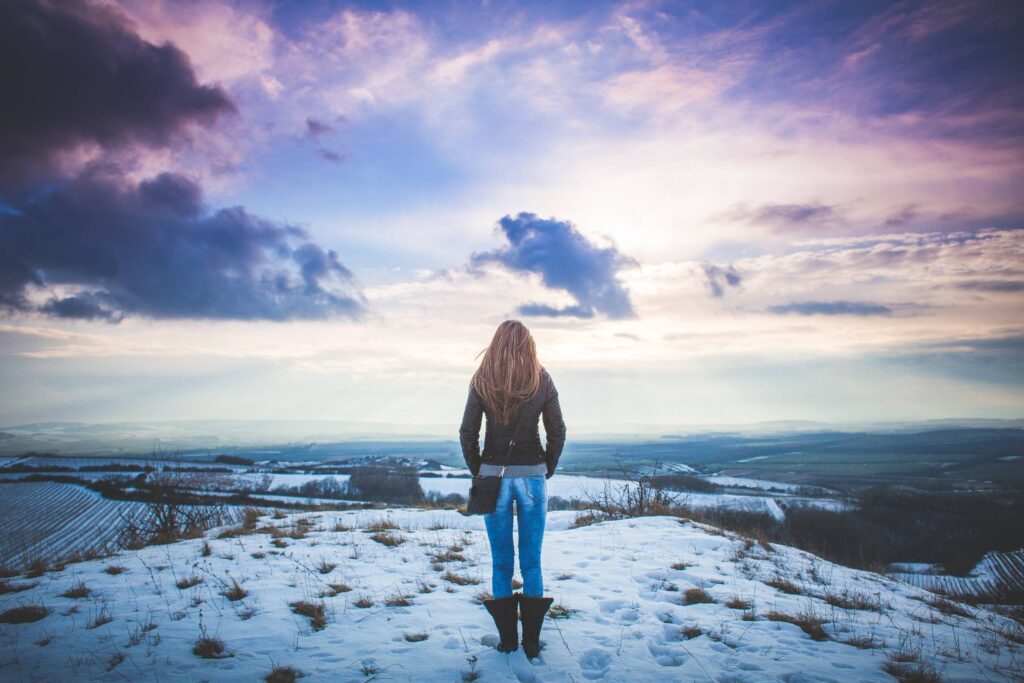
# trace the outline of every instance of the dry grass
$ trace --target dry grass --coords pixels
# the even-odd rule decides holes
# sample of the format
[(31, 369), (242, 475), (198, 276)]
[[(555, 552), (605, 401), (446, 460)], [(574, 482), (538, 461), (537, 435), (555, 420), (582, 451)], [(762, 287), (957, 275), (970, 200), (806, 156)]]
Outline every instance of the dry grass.
[(802, 589), (787, 579), (779, 575), (778, 575), (764, 582), (767, 585), (787, 594), (796, 595), (802, 594)]
[(290, 605), (292, 612), (309, 618), (311, 626), (315, 630), (323, 630), (326, 626), (326, 609), (323, 602), (314, 602), (303, 600), (291, 602)]
[(115, 565), (108, 565), (103, 571), (109, 575), (114, 576), (120, 575), (125, 572), (125, 568), (123, 566)]
[(738, 597), (733, 597), (725, 603), (725, 606), (731, 609), (748, 610), (751, 606), (751, 602), (747, 600), (742, 599)]
[(79, 580), (63, 593), (60, 595), (63, 597), (73, 599), (81, 599), (89, 596), (93, 592), (83, 581)]
[(828, 604), (843, 609), (852, 609), (866, 611), (881, 611), (881, 603), (879, 599), (874, 599), (868, 594), (845, 591), (841, 593), (829, 592), (820, 597)]
[(429, 636), (429, 634), (425, 632), (421, 632), (417, 633), (410, 633), (404, 634), (404, 639), (409, 642), (420, 642), (426, 640)]
[(317, 570), (321, 575), (327, 574), (334, 570), (338, 565), (335, 563), (328, 563), (324, 558), (318, 567), (317, 566)]
[(247, 590), (240, 585), (237, 580), (232, 579), (231, 585), (225, 587), (220, 593), (229, 600), (233, 602), (244, 599), (248, 594)]
[(480, 584), (481, 580), (464, 575), (457, 574), (449, 570), (440, 576), (442, 580), (459, 585), (473, 585)]
[(47, 558), (39, 557), (30, 560), (27, 564), (25, 574), (26, 578), (37, 578), (41, 576), (45, 573), (54, 569), (51, 563)]
[(289, 666), (282, 666), (276, 665), (264, 678), (265, 683), (294, 683), (295, 680), (305, 675), (302, 671)]
[(190, 588), (203, 583), (204, 579), (198, 575), (195, 574), (185, 577), (177, 581), (175, 585), (178, 589), (183, 590)]
[(355, 607), (360, 608), (368, 608), (374, 606), (374, 601), (368, 596), (361, 596), (352, 603)]
[(440, 553), (436, 553), (432, 555), (432, 562), (436, 563), (451, 562), (455, 561), (460, 562), (465, 562), (465, 557), (461, 554), (450, 550)]
[(671, 569), (676, 570), (684, 570), (691, 566), (689, 563), (682, 561), (671, 564)]
[(371, 522), (363, 529), (368, 532), (381, 532), (400, 529), (400, 527), (383, 516)]
[(93, 618), (89, 620), (86, 626), (87, 629), (95, 629), (113, 621), (114, 617), (109, 612), (106, 604), (103, 604)]
[(390, 607), (401, 606), (408, 606), (412, 604), (410, 598), (413, 596), (400, 593), (386, 597), (385, 601), (385, 605)]
[(552, 619), (564, 619), (568, 618), (573, 614), (580, 611), (577, 609), (568, 607), (560, 602), (552, 605), (548, 611), (547, 616)]
[(370, 539), (389, 547), (395, 547), (403, 543), (407, 540), (404, 536), (383, 532), (379, 532), (371, 535)]
[(39, 605), (25, 605), (13, 608), (0, 613), (0, 623), (11, 624), (32, 623), (40, 620), (47, 616), (51, 610), (45, 606)]
[(884, 644), (873, 635), (867, 635), (865, 636), (856, 636), (840, 641), (846, 644), (861, 649), (872, 649), (880, 647)]
[(705, 603), (715, 603), (714, 598), (701, 587), (694, 587), (696, 588), (687, 589), (683, 594), (683, 605), (691, 605)]
[(37, 586), (39, 583), (25, 583), (15, 584), (5, 580), (0, 580), (0, 595), (21, 592), (28, 590)]
[(974, 616), (965, 607), (951, 600), (940, 597), (926, 599), (925, 603), (937, 611), (947, 616), (954, 616), (966, 618), (971, 618)]
[(829, 636), (823, 627), (825, 620), (808, 611), (803, 611), (794, 615), (773, 610), (768, 612), (765, 616), (768, 620), (773, 621), (790, 623), (799, 627), (815, 641), (822, 641), (829, 640)]
[(679, 630), (681, 635), (688, 640), (696, 638), (703, 634), (703, 630), (696, 626), (689, 626), (687, 627), (683, 627)]
[(231, 655), (226, 653), (226, 648), (224, 643), (221, 639), (203, 634), (195, 643), (192, 651), (196, 655), (203, 658), (212, 659), (218, 659), (226, 657)]

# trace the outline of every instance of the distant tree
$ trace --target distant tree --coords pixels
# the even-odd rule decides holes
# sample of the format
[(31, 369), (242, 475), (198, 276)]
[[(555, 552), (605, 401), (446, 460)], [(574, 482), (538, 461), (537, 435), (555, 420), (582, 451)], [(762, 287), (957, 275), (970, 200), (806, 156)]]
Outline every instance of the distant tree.
[(407, 504), (414, 504), (423, 502), (427, 499), (419, 482), (418, 470), (410, 466), (390, 467), (370, 466), (354, 467), (347, 485), (346, 497), (355, 499)]

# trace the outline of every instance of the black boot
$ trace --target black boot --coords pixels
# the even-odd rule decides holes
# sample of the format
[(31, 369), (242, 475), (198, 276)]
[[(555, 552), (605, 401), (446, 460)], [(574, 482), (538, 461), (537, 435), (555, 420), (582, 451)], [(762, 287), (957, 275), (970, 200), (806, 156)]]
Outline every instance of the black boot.
[(540, 651), (539, 637), (543, 620), (554, 599), (553, 597), (535, 597), (520, 595), (520, 613), (523, 624), (522, 634), (522, 643), (524, 651), (528, 659), (532, 659), (538, 656)]
[(498, 599), (484, 600), (483, 604), (494, 619), (499, 633), (500, 641), (496, 648), (502, 652), (511, 652), (518, 649), (517, 607), (520, 595), (519, 593), (513, 593), (512, 595)]

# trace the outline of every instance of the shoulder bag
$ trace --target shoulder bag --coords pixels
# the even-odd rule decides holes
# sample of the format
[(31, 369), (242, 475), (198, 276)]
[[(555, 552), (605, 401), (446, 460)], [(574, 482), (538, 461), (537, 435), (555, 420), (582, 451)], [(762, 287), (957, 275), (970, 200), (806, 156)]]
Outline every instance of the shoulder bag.
[(495, 476), (475, 476), (472, 480), (467, 508), (467, 515), (483, 515), (493, 513), (496, 508), (496, 504), (504, 471), (508, 465), (518, 432), (529, 401), (522, 403), (520, 415), (508, 447), (505, 464), (501, 469), (499, 474)]

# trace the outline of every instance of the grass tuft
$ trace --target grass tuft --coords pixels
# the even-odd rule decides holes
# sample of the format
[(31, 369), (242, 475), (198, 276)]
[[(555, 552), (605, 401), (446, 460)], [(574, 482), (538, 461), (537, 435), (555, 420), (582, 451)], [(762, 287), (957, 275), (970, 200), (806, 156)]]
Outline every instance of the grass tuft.
[(200, 657), (210, 659), (218, 659), (230, 656), (226, 651), (225, 643), (219, 638), (209, 636), (204, 634), (195, 643), (193, 649), (194, 654)]
[(794, 615), (773, 610), (764, 615), (768, 620), (789, 623), (793, 624), (799, 627), (815, 641), (825, 641), (830, 639), (823, 627), (825, 620), (815, 615), (808, 611), (804, 611)]
[(194, 574), (178, 580), (175, 585), (178, 589), (183, 590), (190, 588), (203, 583), (204, 579), (198, 575)]
[(454, 573), (450, 570), (447, 570), (440, 578), (450, 583), (453, 583), (459, 585), (473, 585), (480, 584), (481, 580), (467, 576)]
[(291, 608), (294, 613), (310, 618), (310, 625), (316, 630), (323, 630), (326, 626), (326, 610), (323, 602), (314, 602), (302, 600), (289, 603)]
[(295, 680), (305, 675), (302, 671), (289, 666), (275, 666), (264, 678), (265, 683), (294, 683)]
[(248, 591), (241, 586), (236, 579), (232, 579), (232, 584), (221, 591), (221, 595), (222, 595), (232, 602), (238, 601), (243, 599), (248, 596)]
[(683, 595), (683, 605), (691, 605), (705, 603), (715, 603), (714, 598), (701, 587), (694, 587), (696, 588), (687, 589)]
[(83, 581), (79, 580), (62, 594), (61, 597), (73, 599), (79, 599), (87, 597), (93, 592)]
[(0, 613), (0, 623), (13, 624), (30, 623), (38, 621), (47, 616), (51, 610), (45, 606), (39, 605), (25, 605), (13, 608)]

